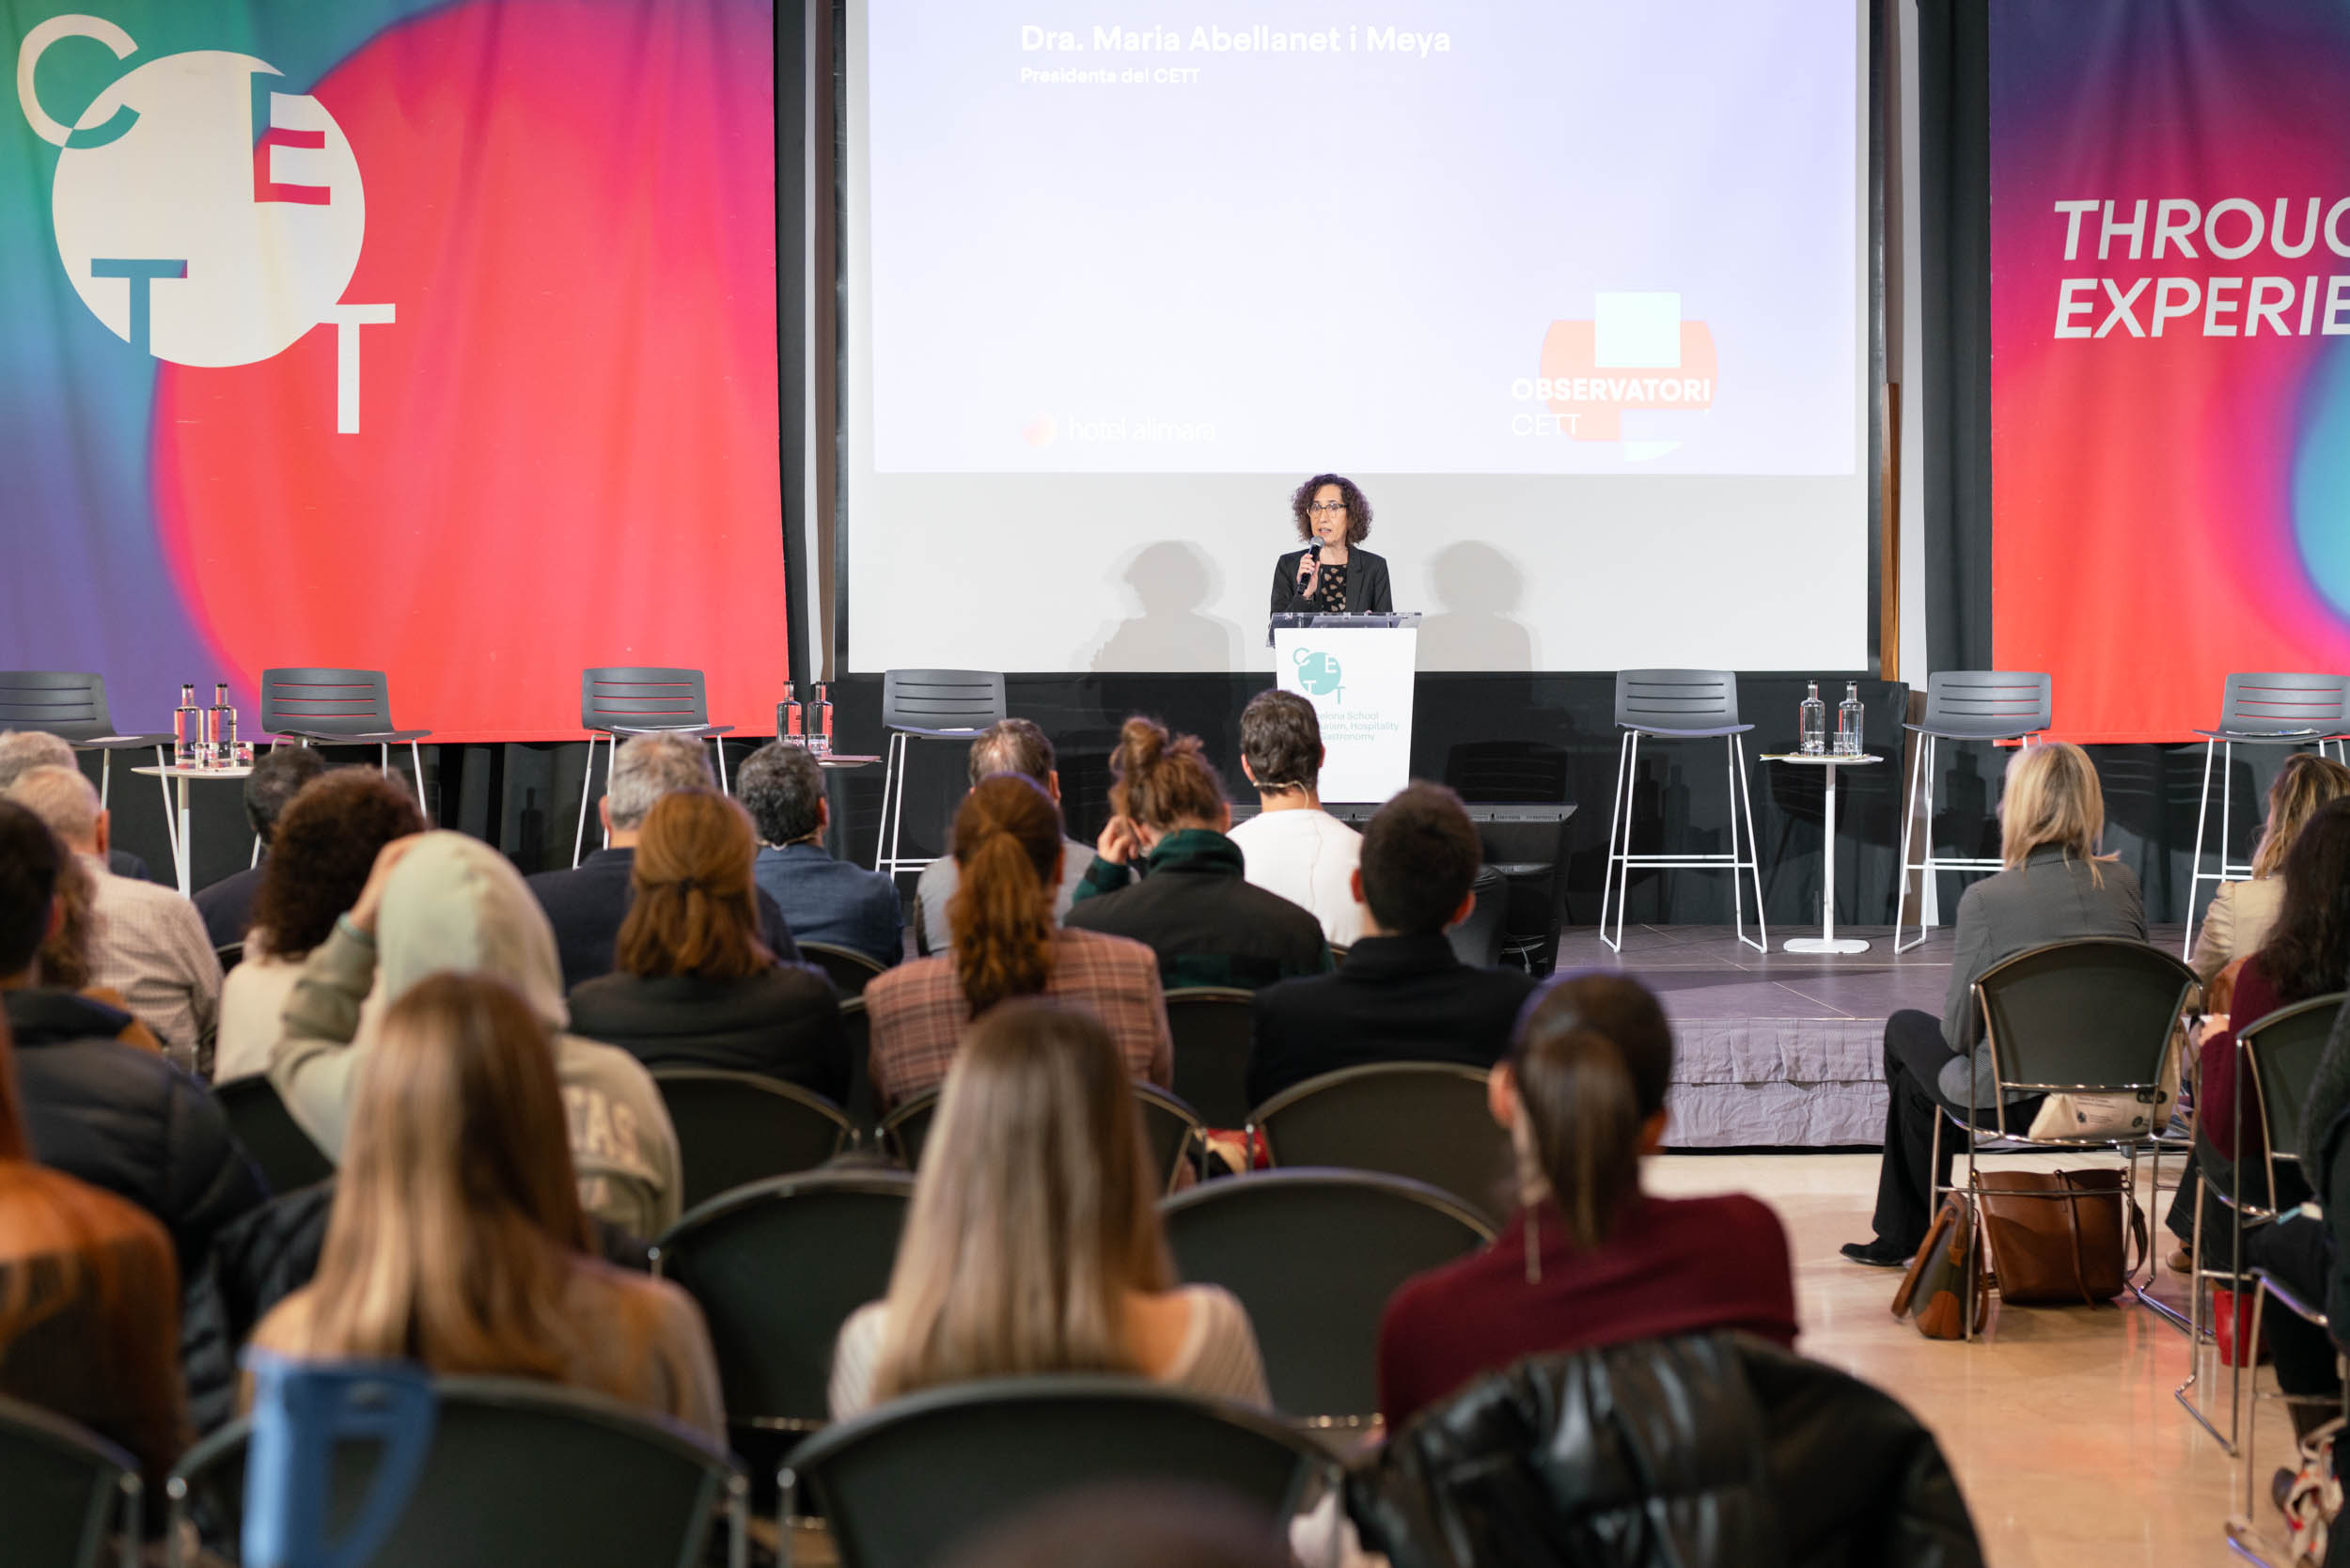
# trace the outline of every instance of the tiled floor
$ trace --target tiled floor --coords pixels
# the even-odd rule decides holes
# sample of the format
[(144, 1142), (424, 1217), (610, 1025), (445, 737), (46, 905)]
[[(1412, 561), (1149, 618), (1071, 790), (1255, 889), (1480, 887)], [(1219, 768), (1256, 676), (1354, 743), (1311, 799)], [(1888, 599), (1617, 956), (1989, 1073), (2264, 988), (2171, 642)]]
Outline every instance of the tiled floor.
[[(2171, 1391), (2187, 1373), (2186, 1339), (2165, 1320), (2125, 1297), (2121, 1307), (1997, 1309), (1988, 1343), (1929, 1342), (1887, 1310), (1899, 1276), (1845, 1262), (1836, 1252), (1841, 1242), (1863, 1239), (1877, 1162), (1873, 1154), (1662, 1155), (1650, 1165), (1651, 1189), (1679, 1195), (1743, 1189), (1769, 1201), (1788, 1227), (1795, 1262), (1803, 1351), (1868, 1379), (1902, 1399), (1934, 1429), (1958, 1472), (1994, 1568), (2161, 1568), (2236, 1562), (2222, 1530), (2237, 1495), (2228, 1456), (2177, 1406)], [(2280, 1406), (2261, 1406), (2256, 1448), (2262, 1479), (2290, 1452)], [(2157, 1290), (2184, 1304), (2184, 1282), (2167, 1273)], [(2273, 1536), (2276, 1514), (2263, 1500), (2257, 1519)]]

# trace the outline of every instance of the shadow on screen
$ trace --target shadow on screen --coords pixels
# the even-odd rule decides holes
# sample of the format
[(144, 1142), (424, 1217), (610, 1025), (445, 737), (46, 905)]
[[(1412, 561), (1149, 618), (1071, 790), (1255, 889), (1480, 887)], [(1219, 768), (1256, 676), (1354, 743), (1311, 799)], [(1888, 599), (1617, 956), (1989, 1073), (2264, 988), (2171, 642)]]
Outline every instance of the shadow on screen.
[(1234, 623), (1202, 613), (1198, 607), (1214, 599), (1217, 589), (1216, 570), (1198, 545), (1163, 541), (1142, 549), (1123, 570), (1122, 578), (1140, 605), (1140, 614), (1113, 626), (1089, 665), (1094, 671), (1225, 672), (1241, 670), (1242, 632)]
[(1527, 672), (1535, 666), (1532, 631), (1512, 616), (1523, 594), (1524, 568), (1498, 549), (1480, 541), (1462, 541), (1447, 547), (1433, 559), (1429, 572), (1439, 606), (1423, 618), (1419, 633), (1418, 656), (1421, 669)]

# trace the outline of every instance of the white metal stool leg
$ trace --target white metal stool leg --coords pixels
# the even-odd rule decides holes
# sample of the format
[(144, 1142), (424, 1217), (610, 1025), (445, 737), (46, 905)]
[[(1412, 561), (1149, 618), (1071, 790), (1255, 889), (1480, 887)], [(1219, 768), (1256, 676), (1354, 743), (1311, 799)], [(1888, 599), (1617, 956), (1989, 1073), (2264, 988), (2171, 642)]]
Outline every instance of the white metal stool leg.
[(885, 752), (882, 817), (877, 833), (875, 870), (894, 877), (899, 870), (897, 864), (903, 796), (910, 756), (910, 737), (901, 732), (892, 732)]
[(1617, 951), (1621, 951), (1627, 905), (1630, 865), (1630, 843), (1633, 834), (1634, 800), (1639, 743), (1639, 731), (1628, 731), (1629, 745), (1622, 784), (1622, 814), (1623, 823), (1617, 860), (1619, 879), (1616, 905), (1617, 927), (1615, 939), (1611, 946)]
[(583, 776), (581, 802), (574, 848), (574, 869), (581, 863), (584, 848), (584, 829), (589, 798), (592, 794), (594, 752), (596, 748), (596, 734), (589, 732), (586, 772)]
[[(1912, 751), (1909, 780), (1904, 793), (1901, 862), (1897, 893), (1895, 953), (1923, 943), (1925, 894), (1921, 880), (1918, 897), (1919, 933), (1916, 942), (1905, 944), (1902, 939), (1904, 927), (1902, 905), (1907, 902), (1910, 874), (1914, 868), (1911, 857), (1914, 832), (1919, 811), (1919, 782), (1926, 779), (1930, 792), (1930, 776), (1925, 770), (1925, 759), (1932, 738), (1919, 735)], [(1931, 831), (1930, 794), (1925, 808), (1929, 839)]]
[(1603, 904), (1597, 920), (1601, 941), (1620, 951), (1621, 934), (1611, 943), (1606, 935), (1607, 917), (1616, 875), (1619, 831), (1626, 805), (1625, 771), (1634, 732), (1627, 730), (1620, 736), (1619, 756), (1607, 848), (1603, 875)]
[(716, 767), (722, 793), (730, 794), (730, 789), (728, 778), (724, 749), (725, 740), (723, 736), (713, 736), (712, 738), (716, 754)]
[(412, 754), (412, 767), (420, 811), (424, 812), (429, 823), (430, 818), (430, 808), (427, 803), (421, 767), (420, 745), (413, 739), (410, 743)]
[[(1759, 846), (1751, 808), (1751, 799), (1743, 747), (1743, 734), (1730, 737), (1736, 760), (1739, 801), (1733, 805), (1743, 805), (1747, 821), (1747, 865), (1757, 900), (1758, 937), (1752, 944), (1760, 951), (1767, 953), (1767, 927), (1759, 871)], [(1737, 866), (1735, 862), (1736, 839), (1733, 818), (1731, 874), (1735, 898)], [(1740, 939), (1746, 941), (1741, 927)]]

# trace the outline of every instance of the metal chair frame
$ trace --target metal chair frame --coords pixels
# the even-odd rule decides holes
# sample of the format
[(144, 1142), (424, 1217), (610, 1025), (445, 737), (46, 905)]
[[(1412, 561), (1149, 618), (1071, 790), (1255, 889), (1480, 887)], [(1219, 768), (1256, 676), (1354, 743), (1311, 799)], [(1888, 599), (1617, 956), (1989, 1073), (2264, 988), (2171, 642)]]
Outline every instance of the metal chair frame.
[[(2295, 1404), (2316, 1404), (2333, 1406), (2345, 1420), (2350, 1420), (2350, 1365), (2338, 1351), (2336, 1358), (2337, 1375), (2344, 1377), (2341, 1397), (2330, 1401), (2322, 1396), (2278, 1394), (2264, 1396), (2255, 1381), (2248, 1387), (2253, 1408), (2243, 1422), (2242, 1451), (2236, 1460), (2241, 1481), (2242, 1513), (2227, 1521), (2226, 1535), (2232, 1547), (2253, 1560), (2264, 1564), (2272, 1560), (2261, 1553), (2266, 1544), (2253, 1521), (2261, 1516), (2256, 1510), (2255, 1492), (2259, 1468), (2254, 1455), (2258, 1402), (2265, 1397)], [(2268, 1268), (2257, 1267), (2250, 1271), (2254, 1291), (2248, 1343), (2259, 1345), (2265, 1299), (2272, 1295), (2291, 1312), (2331, 1334), (2330, 1319), (2324, 1310), (2300, 1299), (2295, 1291), (2277, 1280)]]
[(1219, 1103), (1219, 1097), (1196, 1091), (1202, 1087), (1198, 1081), (1198, 1066), (1191, 1069), (1192, 1091), (1184, 1090), (1187, 1056), (1197, 1059), (1198, 1052), (1185, 1053), (1183, 1041), (1177, 1032), (1179, 1016), (1203, 1006), (1253, 1006), (1254, 993), (1245, 988), (1225, 986), (1187, 986), (1169, 989), (1164, 997), (1174, 1044), (1174, 1067), (1175, 1091), (1207, 1125), (1222, 1127), (1225, 1110), (1238, 1110), (1232, 1124), (1246, 1131), (1252, 1154), (1254, 1140), (1245, 1084), (1246, 1051), (1240, 1064), (1243, 1080), (1229, 1102)]
[[(1165, 1171), (1161, 1188), (1162, 1195), (1173, 1192), (1185, 1155), (1205, 1143), (1206, 1130), (1198, 1114), (1179, 1096), (1150, 1083), (1135, 1081), (1130, 1086), (1140, 1112), (1145, 1116), (1147, 1140), (1149, 1117), (1155, 1113), (1181, 1122), (1185, 1129)], [(909, 1172), (918, 1169), (918, 1148), (909, 1148), (904, 1128), (909, 1121), (933, 1120), (943, 1090), (934, 1087), (902, 1102), (881, 1119), (876, 1128), (877, 1139), (899, 1164)]]
[(69, 1563), (55, 1564), (53, 1568), (100, 1568), (109, 1532), (115, 1537), (117, 1568), (138, 1568), (141, 1559), (141, 1510), (143, 1484), (137, 1462), (118, 1447), (78, 1424), (43, 1408), (0, 1395), (0, 1431), (6, 1431), (10, 1441), (36, 1443), (66, 1459), (89, 1466), (90, 1488), (80, 1529), (80, 1545)]
[[(1938, 856), (1934, 853), (1933, 808), (1939, 742), (2025, 742), (2046, 731), (2052, 721), (2052, 682), (2046, 672), (1937, 671), (1929, 680), (1926, 712), (1920, 721), (1903, 726), (1918, 739), (1912, 746), (1910, 775), (1904, 796), (1901, 872), (1904, 892), (1913, 870), (1920, 872), (1918, 935), (1905, 943), (1898, 896), (1894, 949), (1897, 953), (1920, 945), (1927, 939), (1923, 906), (1938, 871), (1998, 872), (2004, 864), (1994, 856)], [(1922, 837), (1923, 859), (1911, 861), (1913, 838)], [(1925, 826), (1921, 836), (1913, 831), (1921, 813)]]
[[(884, 672), (883, 722), (887, 732), (882, 808), (873, 870), (894, 877), (907, 870), (918, 872), (931, 864), (931, 857), (907, 857), (901, 853), (901, 819), (911, 745), (915, 739), (967, 741), (1008, 716), (1005, 680), (1000, 672), (944, 669), (893, 670)], [(918, 719), (952, 720), (943, 724), (922, 724)]]
[[(802, 939), (797, 944), (804, 960), (823, 970), (844, 1001), (861, 994), (866, 983), (887, 972), (886, 967), (865, 953), (840, 945)], [(854, 991), (850, 990), (844, 982), (842, 970), (854, 979)]]
[[(2155, 1129), (2135, 1137), (2041, 1138), (2009, 1129), (2007, 1094), (2012, 1090), (2038, 1093), (2158, 1094), (2178, 1016), (2199, 981), (2184, 963), (2171, 959), (2181, 975), (2181, 990), (2147, 1081), (2103, 1083), (2011, 1081), (2005, 1074), (1996, 1027), (1983, 991), (2004, 969), (2059, 949), (2094, 945), (2138, 949), (2169, 958), (2149, 945), (2110, 938), (2083, 938), (2029, 949), (1993, 964), (1972, 985), (1973, 1001), (1983, 1021), (1983, 1039), (1990, 1055), (1996, 1098), (1991, 1140), (2008, 1145), (2007, 1152), (2052, 1150), (2101, 1151), (2124, 1156), (2123, 1200), (2133, 1206), (2137, 1200), (2138, 1154), (2154, 1147)], [(1935, 1120), (1929, 1164), (1929, 1210), (1938, 1210), (1943, 1196), (1963, 1191), (1977, 1222), (1971, 1226), (1964, 1290), (1971, 1294), (1978, 1259), (1988, 1244), (1981, 1221), (1982, 1190), (1979, 1182), (1978, 1155), (1982, 1150), (1982, 1129), (1945, 1105)], [(1964, 1187), (1939, 1180), (1939, 1152), (1945, 1121), (1966, 1135), (1966, 1176)], [(1962, 1303), (1963, 1339), (1975, 1340), (1975, 1306), (1970, 1298)], [(2008, 1192), (2001, 1196), (2070, 1200), (2070, 1192)], [(2143, 1287), (2133, 1280), (2131, 1292), (2139, 1301), (2152, 1305)]]
[[(723, 739), (734, 727), (709, 724), (706, 682), (703, 670), (680, 666), (597, 666), (583, 669), (581, 682), (582, 728), (588, 731), (588, 746), (574, 850), (574, 868), (583, 859), (585, 822), (592, 791), (597, 736), (606, 741), (607, 784), (620, 737), (658, 733), (677, 733), (713, 741), (721, 792), (729, 794)], [(679, 722), (618, 723), (628, 717), (675, 717)], [(609, 847), (609, 829), (603, 832), (603, 847)]]
[[(1393, 1061), (1364, 1064), (1332, 1071), (1289, 1087), (1252, 1110), (1249, 1124), (1261, 1139), (1272, 1168), (1282, 1168), (1277, 1121), (1288, 1108), (1310, 1098), (1346, 1090), (1364, 1082), (1390, 1082), (1401, 1088), (1474, 1085), (1480, 1116), (1491, 1078), (1490, 1070), (1448, 1061)], [(1423, 1173), (1395, 1168), (1392, 1164), (1335, 1165), (1324, 1160), (1322, 1168), (1366, 1169), (1422, 1182), (1486, 1215), (1490, 1225), (1501, 1216), (1489, 1214), (1495, 1194), (1473, 1195), (1457, 1191)], [(1486, 1120), (1498, 1148), (1507, 1150), (1508, 1135)], [(1496, 1184), (1509, 1175), (1506, 1159), (1495, 1170)]]
[[(2328, 745), (2344, 742), (2344, 718), (2350, 714), (2350, 679), (2336, 675), (2236, 673), (2226, 677), (2221, 721), (2217, 729), (2196, 730), (2206, 742), (2189, 891), (2189, 916), (2183, 939), (2182, 956), (2189, 956), (2200, 924), (2196, 907), (2201, 885), (2250, 877), (2250, 863), (2232, 861), (2229, 855), (2232, 795), (2232, 745), (2316, 745), (2322, 756)], [(2216, 752), (2221, 760), (2222, 809), (2217, 870), (2203, 870), (2211, 775)]]
[[(681, 1547), (678, 1568), (702, 1561), (702, 1555), (685, 1548), (706, 1544), (707, 1519), (722, 1506), (728, 1533), (728, 1568), (748, 1568), (748, 1484), (734, 1460), (704, 1435), (680, 1423), (597, 1393), (533, 1380), (468, 1376), (433, 1379), (436, 1399), (443, 1407), (461, 1404), (558, 1415), (619, 1431), (701, 1466), (705, 1475), (695, 1518), (705, 1521)], [(169, 1502), (167, 1546), (170, 1568), (191, 1568), (189, 1502), (198, 1478), (244, 1450), (249, 1439), (250, 1417), (241, 1417), (191, 1447), (174, 1466), (166, 1486)], [(423, 1482), (408, 1505), (413, 1508), (423, 1492)]]
[[(650, 1075), (667, 1108), (669, 1085), (728, 1086), (744, 1094), (758, 1094), (791, 1104), (834, 1126), (835, 1141), (831, 1158), (859, 1146), (862, 1134), (844, 1109), (824, 1096), (797, 1084), (758, 1074), (706, 1068), (665, 1067), (652, 1070)], [(686, 1179), (685, 1166), (694, 1159), (684, 1134), (679, 1133), (682, 1184)], [(736, 1184), (738, 1187), (799, 1173), (781, 1169), (753, 1179), (752, 1183)], [(697, 1204), (713, 1201), (736, 1188), (728, 1187), (703, 1194)]]
[[(1743, 741), (1754, 726), (1739, 721), (1735, 672), (1694, 669), (1646, 669), (1617, 672), (1615, 723), (1624, 732), (1621, 738), (1599, 928), (1601, 941), (1620, 952), (1632, 868), (1728, 870), (1731, 873), (1734, 924), (1740, 943), (1768, 952), (1758, 850)], [(1731, 796), (1729, 853), (1633, 855), (1631, 794), (1637, 776), (1639, 743), (1643, 736), (1660, 740), (1722, 739)], [(1739, 870), (1749, 872), (1757, 902), (1757, 935), (1745, 933)], [(1626, 716), (1644, 710), (1661, 718), (1680, 716), (1701, 722), (1684, 727)], [(1612, 892), (1617, 919), (1614, 937), (1606, 933), (1607, 912)], [(1746, 822), (1746, 854), (1740, 855), (1738, 821), (1742, 806)]]
[[(390, 747), (398, 743), (411, 747), (414, 782), (419, 808), (430, 814), (421, 772), (420, 741), (433, 733), (429, 729), (400, 729), (390, 718), (386, 672), (376, 670), (290, 666), (263, 670), (261, 680), (261, 731), (281, 741), (290, 737), (305, 747), (314, 745), (379, 745), (381, 769), (388, 775)], [(281, 705), (289, 701), (299, 704), (328, 703), (344, 709), (368, 705), (368, 720), (380, 715), (383, 727), (369, 730), (343, 729), (298, 721), (345, 716), (317, 712), (289, 712)], [(342, 681), (312, 680), (294, 682), (287, 679), (297, 675), (314, 677), (349, 677)], [(307, 689), (313, 695), (280, 689), (290, 685)], [(338, 692), (362, 696), (331, 697), (324, 694)]]

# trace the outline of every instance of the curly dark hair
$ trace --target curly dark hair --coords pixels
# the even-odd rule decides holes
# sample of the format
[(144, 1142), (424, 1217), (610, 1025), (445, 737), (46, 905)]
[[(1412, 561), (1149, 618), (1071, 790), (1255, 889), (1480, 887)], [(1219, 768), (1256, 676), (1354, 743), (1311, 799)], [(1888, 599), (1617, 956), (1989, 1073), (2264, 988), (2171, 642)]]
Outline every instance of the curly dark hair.
[(278, 959), (303, 959), (331, 933), (337, 917), (354, 904), (384, 843), (424, 830), (426, 824), (414, 795), (370, 765), (332, 769), (303, 788), (278, 819), (251, 915), (252, 929), (266, 933), (267, 952)]
[(2322, 807), (2305, 823), (2288, 850), (2280, 870), (2285, 890), (2278, 919), (2259, 952), (2259, 960), (2283, 1001), (2296, 1001), (2342, 988), (2350, 966), (2350, 800), (2338, 800)]
[(1340, 490), (1348, 516), (1346, 541), (1350, 546), (1361, 542), (1369, 534), (1372, 519), (1372, 510), (1367, 498), (1354, 481), (1341, 476), (1324, 473), (1309, 478), (1292, 495), (1292, 508), (1300, 540), (1311, 540), (1312, 534), (1309, 509), (1318, 490), (1326, 485), (1336, 485)]

